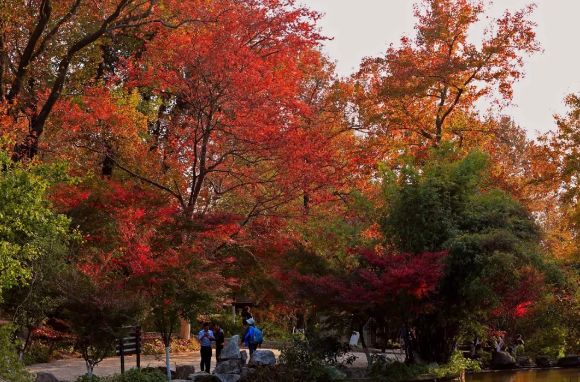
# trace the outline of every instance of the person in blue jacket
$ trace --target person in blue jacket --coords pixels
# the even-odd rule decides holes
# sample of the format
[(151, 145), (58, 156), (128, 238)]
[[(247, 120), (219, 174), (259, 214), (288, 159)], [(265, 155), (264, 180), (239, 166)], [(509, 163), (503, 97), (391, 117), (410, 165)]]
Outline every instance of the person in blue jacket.
[(245, 330), (243, 335), (242, 340), (244, 343), (248, 348), (251, 356), (256, 349), (257, 349), (257, 345), (254, 341), (254, 334), (255, 322), (253, 318), (248, 318), (244, 323)]

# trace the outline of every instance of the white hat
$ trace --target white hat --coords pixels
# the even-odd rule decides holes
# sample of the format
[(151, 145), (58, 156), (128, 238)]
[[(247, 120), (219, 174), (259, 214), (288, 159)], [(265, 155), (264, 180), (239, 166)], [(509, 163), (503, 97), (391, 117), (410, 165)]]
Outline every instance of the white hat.
[(246, 320), (246, 323), (249, 325), (254, 325), (255, 323), (254, 319), (252, 318), (250, 318)]

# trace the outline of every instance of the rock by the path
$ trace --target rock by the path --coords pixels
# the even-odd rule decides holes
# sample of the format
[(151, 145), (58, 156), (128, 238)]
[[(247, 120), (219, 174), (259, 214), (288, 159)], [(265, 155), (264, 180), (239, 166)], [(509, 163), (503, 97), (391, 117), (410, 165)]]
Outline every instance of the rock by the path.
[(35, 382), (59, 382), (59, 380), (53, 375), (49, 373), (44, 372), (40, 372), (36, 374), (36, 377)]
[(501, 351), (492, 353), (492, 358), (491, 363), (494, 369), (503, 369), (512, 368), (516, 366), (516, 361), (512, 355), (507, 352)]
[(241, 372), (240, 376), (242, 380), (247, 379), (252, 373), (256, 372), (256, 369), (244, 366), (241, 371)]
[(554, 362), (550, 357), (546, 356), (540, 356), (542, 355), (535, 357), (535, 362), (537, 366), (542, 368), (553, 367), (555, 363)]
[(523, 368), (527, 368), (534, 367), (536, 366), (532, 359), (530, 357), (526, 356), (518, 356), (516, 360), (516, 363), (518, 367)]
[(580, 356), (576, 355), (569, 355), (562, 358), (558, 359), (557, 364), (560, 367), (580, 367)]
[(270, 366), (276, 364), (276, 359), (274, 353), (270, 350), (256, 350), (252, 355), (249, 362), (249, 365), (256, 366)]
[(241, 378), (239, 374), (215, 374), (216, 377), (220, 379), (218, 380), (221, 382), (239, 382)]
[(177, 365), (176, 367), (175, 374), (175, 378), (178, 379), (187, 379), (190, 375), (195, 373), (195, 367), (192, 365)]
[(215, 368), (214, 373), (217, 374), (240, 374), (242, 365), (240, 360), (232, 359), (227, 360), (219, 361)]
[(233, 335), (228, 341), (224, 347), (220, 355), (220, 360), (237, 359), (241, 359), (239, 344), (240, 338), (239, 340), (239, 335)]
[(189, 380), (196, 382), (221, 382), (219, 378), (216, 376), (203, 371), (189, 375)]
[(247, 364), (248, 354), (246, 350), (241, 350), (243, 351), (240, 351), (241, 360), (243, 365)]

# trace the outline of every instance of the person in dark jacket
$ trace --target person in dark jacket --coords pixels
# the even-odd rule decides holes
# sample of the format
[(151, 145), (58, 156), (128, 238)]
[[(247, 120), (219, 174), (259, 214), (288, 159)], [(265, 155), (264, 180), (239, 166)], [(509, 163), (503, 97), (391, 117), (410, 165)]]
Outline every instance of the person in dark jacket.
[(218, 323), (216, 323), (215, 325), (214, 323), (214, 328), (213, 332), (215, 340), (216, 358), (216, 362), (219, 362), (221, 353), (224, 346), (225, 338), (224, 333), (222, 329)]
[(242, 319), (242, 324), (245, 325), (246, 321), (250, 319), (253, 319), (253, 316), (250, 310), (250, 307), (248, 306), (244, 306), (242, 309), (241, 315)]

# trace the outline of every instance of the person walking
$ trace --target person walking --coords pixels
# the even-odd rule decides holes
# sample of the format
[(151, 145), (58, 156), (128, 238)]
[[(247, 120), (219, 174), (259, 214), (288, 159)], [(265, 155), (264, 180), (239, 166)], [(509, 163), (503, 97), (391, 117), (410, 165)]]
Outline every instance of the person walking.
[(201, 355), (200, 370), (210, 373), (211, 362), (212, 352), (211, 342), (215, 340), (214, 333), (209, 327), (209, 323), (204, 323), (203, 328), (198, 334), (198, 338), (201, 347), (200, 350)]
[(241, 315), (242, 319), (242, 324), (245, 326), (246, 321), (250, 319), (253, 319), (253, 316), (250, 310), (250, 307), (248, 306), (244, 306), (242, 309)]
[(244, 327), (246, 328), (243, 335), (242, 340), (247, 347), (248, 347), (250, 355), (251, 356), (257, 348), (257, 345), (254, 340), (254, 335), (255, 321), (251, 318), (245, 321), (244, 322)]
[(216, 363), (219, 362), (221, 353), (224, 346), (225, 338), (224, 333), (219, 324), (217, 323), (213, 325), (215, 326), (213, 331), (215, 339), (216, 359)]

